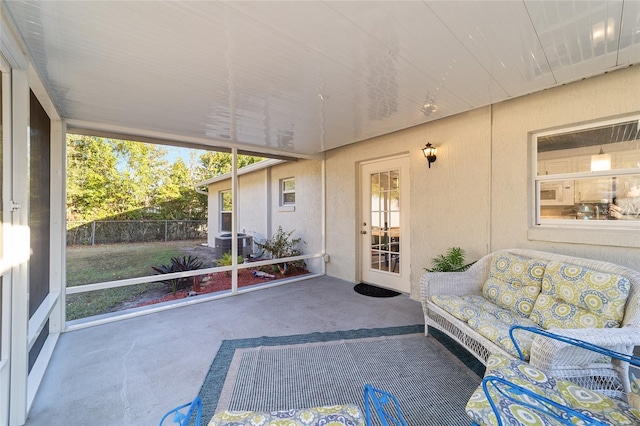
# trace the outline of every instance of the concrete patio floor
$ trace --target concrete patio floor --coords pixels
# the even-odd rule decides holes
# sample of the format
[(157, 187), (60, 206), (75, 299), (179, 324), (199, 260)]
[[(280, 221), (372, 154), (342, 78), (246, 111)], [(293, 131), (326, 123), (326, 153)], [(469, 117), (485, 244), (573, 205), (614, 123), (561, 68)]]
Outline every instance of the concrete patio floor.
[[(171, 408), (191, 400), (197, 394), (222, 340), (264, 336), (278, 336), (305, 333), (420, 324), (424, 322), (420, 303), (404, 295), (391, 298), (373, 298), (354, 293), (352, 283), (329, 277), (320, 277), (227, 298), (65, 333), (61, 336), (48, 369), (27, 420), (27, 426), (76, 425), (157, 425), (163, 414)], [(202, 419), (205, 426), (209, 419)]]

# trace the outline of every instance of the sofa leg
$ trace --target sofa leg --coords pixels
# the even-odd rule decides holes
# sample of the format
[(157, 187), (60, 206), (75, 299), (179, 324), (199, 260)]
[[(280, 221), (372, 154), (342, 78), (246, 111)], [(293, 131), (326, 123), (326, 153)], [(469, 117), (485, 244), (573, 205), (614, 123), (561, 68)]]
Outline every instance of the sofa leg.
[(425, 337), (429, 335), (428, 330), (428, 326), (425, 321), (424, 331)]

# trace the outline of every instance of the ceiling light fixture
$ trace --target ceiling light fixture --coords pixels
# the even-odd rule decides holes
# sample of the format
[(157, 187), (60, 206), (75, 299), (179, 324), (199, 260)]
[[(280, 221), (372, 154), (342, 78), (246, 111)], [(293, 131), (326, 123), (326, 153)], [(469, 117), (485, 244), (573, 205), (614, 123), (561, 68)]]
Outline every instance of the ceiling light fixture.
[(420, 109), (421, 112), (426, 115), (430, 115), (438, 110), (438, 108), (433, 98), (428, 94), (425, 102), (421, 108)]
[(602, 171), (611, 170), (611, 154), (605, 154), (601, 146), (599, 153), (591, 156), (591, 172), (598, 171)]

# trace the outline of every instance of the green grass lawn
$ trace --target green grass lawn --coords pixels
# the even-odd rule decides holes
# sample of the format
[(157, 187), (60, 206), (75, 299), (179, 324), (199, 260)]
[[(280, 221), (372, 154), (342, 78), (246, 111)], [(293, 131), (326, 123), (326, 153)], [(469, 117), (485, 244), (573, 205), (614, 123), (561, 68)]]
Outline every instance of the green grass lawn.
[[(79, 246), (67, 248), (67, 287), (93, 283), (145, 276), (156, 274), (151, 267), (170, 263), (170, 258), (176, 256), (181, 257), (187, 255), (189, 250), (199, 245), (203, 241), (195, 240), (184, 241), (125, 244), (117, 244), (93, 246)], [(115, 311), (126, 308), (147, 293), (152, 292), (162, 292), (167, 288), (166, 284), (157, 282), (69, 295), (67, 297), (67, 321)]]

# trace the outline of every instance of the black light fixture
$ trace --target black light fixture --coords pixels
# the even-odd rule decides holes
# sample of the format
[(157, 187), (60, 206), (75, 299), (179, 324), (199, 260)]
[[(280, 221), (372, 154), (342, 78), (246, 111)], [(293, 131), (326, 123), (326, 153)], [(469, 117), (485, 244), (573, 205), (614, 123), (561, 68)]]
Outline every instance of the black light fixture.
[(425, 157), (427, 159), (429, 168), (430, 168), (431, 163), (435, 162), (437, 158), (436, 156), (436, 152), (437, 148), (433, 147), (431, 143), (427, 143), (423, 149), (422, 150)]

